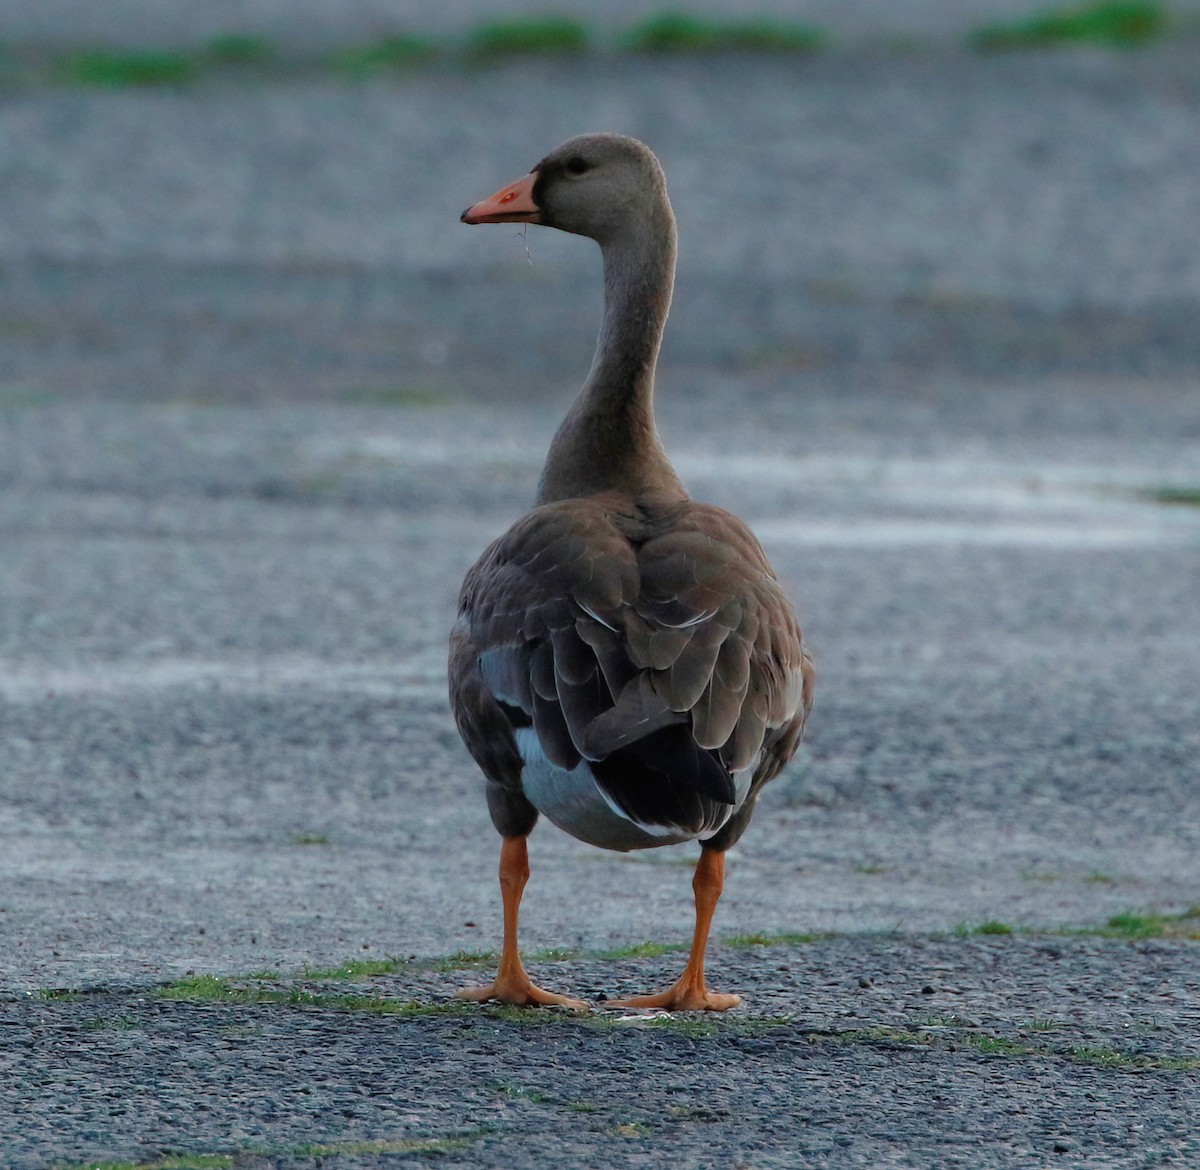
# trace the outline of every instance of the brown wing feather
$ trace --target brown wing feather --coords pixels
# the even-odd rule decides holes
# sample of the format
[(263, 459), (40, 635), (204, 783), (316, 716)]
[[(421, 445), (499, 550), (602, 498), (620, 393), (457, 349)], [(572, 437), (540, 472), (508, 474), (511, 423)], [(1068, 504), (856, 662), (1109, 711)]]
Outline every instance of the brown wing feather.
[(532, 724), (549, 759), (568, 769), (582, 757), (595, 761), (676, 723), (689, 723), (697, 746), (715, 752), (731, 773), (755, 765), (755, 787), (777, 773), (795, 751), (811, 699), (812, 671), (794, 615), (757, 541), (741, 521), (719, 508), (686, 502), (655, 513), (639, 509), (629, 500), (613, 495), (558, 502), (535, 509), (489, 548), (465, 580), (460, 601), (461, 619), (452, 647), (451, 689), (456, 718), (469, 749), (490, 779), (511, 783), (516, 746), (512, 726)]

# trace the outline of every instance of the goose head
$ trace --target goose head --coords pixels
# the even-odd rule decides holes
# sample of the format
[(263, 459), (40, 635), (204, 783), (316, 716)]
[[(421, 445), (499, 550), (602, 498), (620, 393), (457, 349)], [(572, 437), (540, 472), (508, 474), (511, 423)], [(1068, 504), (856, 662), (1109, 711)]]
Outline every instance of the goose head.
[(465, 223), (535, 223), (596, 239), (602, 246), (631, 225), (660, 225), (673, 222), (662, 170), (654, 154), (638, 140), (615, 134), (590, 134), (571, 138), (545, 157), (527, 175), (464, 211), (460, 219)]

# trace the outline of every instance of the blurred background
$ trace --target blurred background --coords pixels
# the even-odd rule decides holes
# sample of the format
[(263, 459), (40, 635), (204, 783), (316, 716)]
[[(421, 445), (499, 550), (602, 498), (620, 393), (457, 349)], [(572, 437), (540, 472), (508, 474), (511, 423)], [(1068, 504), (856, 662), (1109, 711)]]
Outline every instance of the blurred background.
[[(642, 137), (662, 158), (680, 226), (680, 270), (658, 385), (666, 445), (695, 494), (733, 508), (754, 524), (798, 604), (821, 668), (812, 736), (740, 847), (722, 914), (747, 930), (947, 928), (961, 922), (1085, 923), (1138, 907), (1183, 914), (1197, 893), (1200, 599), (1200, 1), (1043, 7), (1020, 0), (691, 0), (669, 13), (639, 2), (539, 2), (0, 0), (0, 833), (8, 987), (337, 961), (349, 951), (431, 954), (492, 943), (495, 847), (476, 773), (457, 742), (444, 700), (444, 645), (460, 577), (485, 544), (528, 506), (547, 441), (589, 362), (601, 303), (595, 246), (545, 230), (462, 227), (460, 209), (522, 174), (567, 135), (604, 128)], [(674, 857), (598, 858), (546, 829), (537, 838), (528, 945), (625, 941), (666, 922), (685, 937), (689, 912), (683, 869), (649, 888), (643, 872)], [(613, 897), (590, 900), (602, 866)]]

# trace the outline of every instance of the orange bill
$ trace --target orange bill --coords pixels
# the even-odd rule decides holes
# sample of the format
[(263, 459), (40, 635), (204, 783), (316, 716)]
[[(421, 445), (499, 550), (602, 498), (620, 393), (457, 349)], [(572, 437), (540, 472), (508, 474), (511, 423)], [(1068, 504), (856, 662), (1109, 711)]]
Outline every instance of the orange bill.
[(535, 223), (539, 221), (541, 210), (533, 199), (533, 190), (537, 177), (536, 171), (526, 176), (462, 212), (461, 221), (468, 224), (526, 222)]

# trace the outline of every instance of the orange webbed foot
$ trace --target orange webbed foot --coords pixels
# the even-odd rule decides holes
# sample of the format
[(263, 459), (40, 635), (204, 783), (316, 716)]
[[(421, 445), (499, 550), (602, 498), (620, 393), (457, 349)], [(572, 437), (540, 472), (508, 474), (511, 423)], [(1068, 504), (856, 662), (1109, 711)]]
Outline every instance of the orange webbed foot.
[(608, 1001), (605, 1006), (612, 1008), (653, 1008), (671, 1011), (726, 1011), (741, 1004), (741, 996), (712, 992), (705, 986), (682, 980), (661, 993), (628, 997), (621, 999)]
[(455, 993), (458, 999), (473, 1002), (485, 1002), (491, 1000), (518, 1006), (562, 1006), (577, 1012), (587, 1012), (590, 1006), (584, 1001), (548, 991), (537, 986), (522, 972), (521, 977), (508, 977), (498, 976), (494, 982), (484, 987), (476, 988), (464, 988)]

